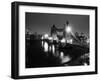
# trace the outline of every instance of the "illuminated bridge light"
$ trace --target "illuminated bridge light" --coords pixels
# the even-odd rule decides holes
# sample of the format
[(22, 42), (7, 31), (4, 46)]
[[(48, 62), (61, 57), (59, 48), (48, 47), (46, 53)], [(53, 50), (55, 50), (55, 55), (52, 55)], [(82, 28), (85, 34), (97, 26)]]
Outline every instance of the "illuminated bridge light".
[(47, 34), (45, 34), (44, 37), (46, 39), (48, 39), (49, 35)]
[(67, 26), (69, 27), (65, 27), (67, 28), (65, 29), (67, 33), (71, 32), (71, 27)]
[(71, 39), (67, 40), (67, 42), (68, 43), (72, 44), (74, 42), (72, 41), (74, 40)]
[(61, 41), (61, 43), (65, 43), (66, 41), (64, 37)]
[(90, 42), (88, 38), (86, 41), (88, 44)]
[(49, 40), (53, 40), (53, 38), (52, 37), (48, 37)]

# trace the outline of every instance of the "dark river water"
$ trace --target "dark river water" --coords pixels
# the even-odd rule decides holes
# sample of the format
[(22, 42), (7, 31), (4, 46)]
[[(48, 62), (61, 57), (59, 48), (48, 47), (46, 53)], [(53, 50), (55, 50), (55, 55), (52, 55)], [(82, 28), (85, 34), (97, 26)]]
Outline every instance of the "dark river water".
[(64, 66), (72, 66), (85, 65), (89, 65), (89, 48), (77, 45), (70, 44), (62, 45), (57, 44), (53, 43), (48, 43), (47, 41), (37, 40), (33, 40), (29, 41), (26, 41), (26, 68), (44, 67), (49, 67)]

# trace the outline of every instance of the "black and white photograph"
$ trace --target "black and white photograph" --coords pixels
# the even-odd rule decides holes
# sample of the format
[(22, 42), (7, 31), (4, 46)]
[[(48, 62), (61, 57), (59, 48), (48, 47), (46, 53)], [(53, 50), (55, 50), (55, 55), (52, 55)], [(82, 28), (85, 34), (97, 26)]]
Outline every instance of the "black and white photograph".
[(15, 79), (34, 78), (48, 77), (65, 76), (80, 75), (97, 74), (97, 7), (93, 6), (69, 5), (41, 3), (21, 2), (13, 2), (12, 5), (12, 52), (11, 63), (12, 67), (11, 72), (11, 77)]
[(89, 15), (80, 15), (62, 14), (58, 14), (40, 13), (32, 13), (26, 12), (25, 15), (25, 37), (26, 43), (25, 41), (26, 47), (25, 45), (26, 53), (26, 68), (44, 67), (48, 67), (69, 66), (88, 66), (90, 61), (89, 58), (90, 53), (89, 50), (89, 43), (90, 45), (89, 36)]

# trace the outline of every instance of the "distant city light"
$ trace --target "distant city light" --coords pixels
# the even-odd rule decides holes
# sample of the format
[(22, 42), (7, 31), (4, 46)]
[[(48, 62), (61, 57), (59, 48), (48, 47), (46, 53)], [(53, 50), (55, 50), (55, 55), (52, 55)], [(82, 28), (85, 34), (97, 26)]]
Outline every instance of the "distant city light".
[(65, 29), (67, 33), (71, 32), (71, 28), (68, 26), (69, 27), (65, 27), (67, 28)]
[(85, 41), (88, 43), (91, 41), (88, 39)]

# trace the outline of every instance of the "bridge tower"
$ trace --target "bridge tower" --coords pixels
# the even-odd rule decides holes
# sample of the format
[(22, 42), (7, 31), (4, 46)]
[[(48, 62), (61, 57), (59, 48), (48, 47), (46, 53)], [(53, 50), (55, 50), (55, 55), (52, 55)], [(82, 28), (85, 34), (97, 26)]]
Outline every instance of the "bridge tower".
[(67, 21), (65, 25), (64, 32), (64, 38), (65, 38), (67, 43), (72, 42), (72, 31), (70, 25), (69, 27), (69, 22)]

